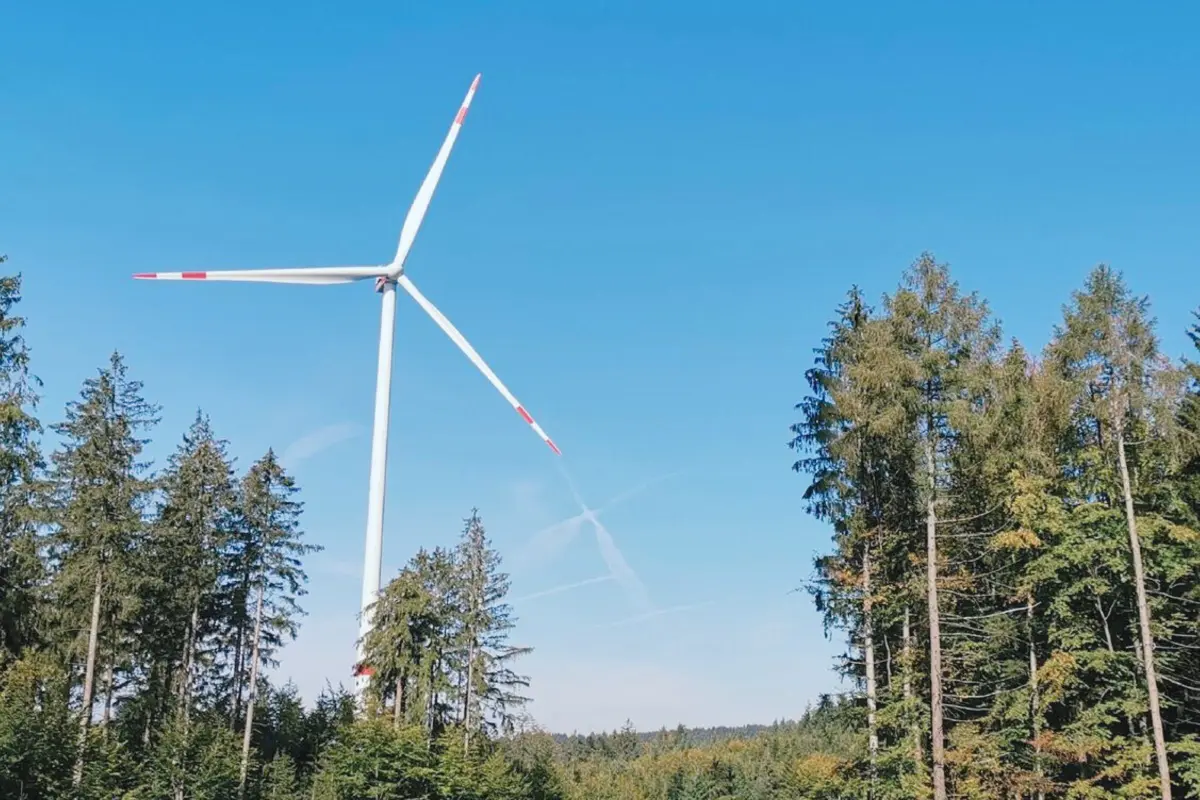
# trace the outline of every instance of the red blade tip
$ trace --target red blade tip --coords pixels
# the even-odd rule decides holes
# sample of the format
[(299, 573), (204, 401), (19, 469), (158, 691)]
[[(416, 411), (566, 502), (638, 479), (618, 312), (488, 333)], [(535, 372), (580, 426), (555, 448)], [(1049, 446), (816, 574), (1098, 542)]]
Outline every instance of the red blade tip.
[(549, 446), (553, 451), (557, 455), (561, 456), (562, 454), (560, 450), (553, 442), (553, 441), (548, 438), (547, 437), (546, 441)]
[(157, 277), (157, 273), (135, 273), (133, 276), (134, 279), (153, 279)]

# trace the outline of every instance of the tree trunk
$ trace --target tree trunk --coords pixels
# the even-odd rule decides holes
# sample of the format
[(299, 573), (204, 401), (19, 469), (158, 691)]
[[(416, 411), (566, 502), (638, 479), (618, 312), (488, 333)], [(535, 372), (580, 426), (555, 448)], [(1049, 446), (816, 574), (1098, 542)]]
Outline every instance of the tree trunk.
[(182, 672), (178, 697), (178, 702), (182, 719), (183, 730), (186, 735), (189, 726), (190, 716), (190, 706), (192, 675), (195, 655), (196, 632), (198, 627), (199, 609), (199, 597), (194, 602), (184, 645), (182, 664)]
[(1124, 505), (1132, 558), (1139, 622), (1140, 635), (1149, 702), (1149, 706), (1162, 799), (1171, 800), (1171, 780), (1159, 700), (1150, 615), (1146, 591), (1139, 536), (1137, 532), (1133, 501), (1122, 426), (1114, 420), (1119, 469), (1124, 497)]
[(472, 640), (468, 650), (468, 660), (465, 692), (464, 693), (464, 711), (463, 715), (464, 733), (464, 754), (468, 753), (471, 733), (471, 709), (474, 673), (475, 649), (474, 639), (472, 634)]
[(244, 797), (248, 768), (254, 712), (257, 698), (257, 682), (259, 666), (259, 653), (263, 615), (265, 590), (264, 586), (260, 586), (256, 606), (254, 631), (251, 652), (251, 658), (249, 682), (243, 738), (239, 790), (240, 794)]
[(391, 710), (391, 726), (398, 729), (404, 720), (404, 676), (402, 673), (396, 680), (396, 698)]
[(100, 725), (105, 729), (105, 733), (107, 736), (107, 727), (110, 722), (115, 690), (114, 681), (114, 669), (113, 660), (115, 659), (110, 658), (106, 665), (104, 683), (105, 702)]
[[(236, 637), (235, 648), (233, 681), (230, 714), (231, 712), (231, 728), (236, 729), (237, 721), (241, 713), (243, 675), (244, 667), (244, 656), (246, 632), (244, 622), (244, 616), (238, 615), (241, 617), (237, 624), (235, 633)], [(244, 585), (244, 596), (248, 597), (248, 587)]]
[(440, 659), (431, 658), (427, 677), (428, 679), (428, 688), (426, 702), (426, 721), (430, 742), (432, 742), (434, 731), (434, 721), (436, 704), (435, 687), (435, 678), (436, 672)]
[[(913, 656), (910, 607), (905, 605), (902, 627), (902, 640), (903, 697), (907, 704), (913, 698), (912, 680), (913, 664), (914, 666)], [(923, 760), (923, 752), (919, 722), (914, 718), (912, 723), (911, 730), (915, 763), (919, 765)]]
[(910, 607), (905, 605), (902, 626), (903, 691), (903, 696), (906, 700), (912, 697), (911, 673), (912, 659), (911, 655), (912, 647), (910, 617)]
[[(145, 714), (142, 736), (142, 743), (144, 747), (149, 747), (154, 719), (154, 703), (150, 703)], [(147, 681), (147, 692), (148, 696), (153, 697), (157, 694), (157, 674), (159, 667), (157, 660), (152, 660)]]
[(91, 722), (94, 691), (94, 682), (102, 602), (103, 580), (103, 568), (98, 566), (96, 573), (86, 659), (79, 736), (79, 749), (73, 773), (73, 786), (77, 788), (81, 782), (84, 763), (84, 747)]
[(943, 720), (942, 674), (940, 637), (940, 620), (938, 600), (937, 519), (935, 504), (935, 463), (931, 433), (926, 433), (925, 454), (929, 483), (926, 503), (927, 563), (927, 598), (929, 622), (930, 654), (931, 752), (934, 800), (947, 800)]
[(871, 780), (873, 785), (876, 760), (878, 755), (879, 743), (876, 721), (877, 705), (877, 695), (873, 627), (873, 603), (871, 577), (871, 563), (870, 546), (868, 542), (864, 546), (862, 569), (863, 569), (863, 605), (864, 653), (866, 678), (867, 712)]
[[(1034, 603), (1032, 593), (1027, 599), (1028, 650), (1029, 664), (1030, 712), (1031, 734), (1034, 752), (1033, 763), (1035, 774), (1040, 781), (1043, 775), (1041, 759), (1040, 724), (1040, 702), (1038, 680), (1038, 664), (1035, 646), (1034, 627)], [(1036, 794), (1036, 800), (1044, 800), (1044, 792), (1039, 784)]]

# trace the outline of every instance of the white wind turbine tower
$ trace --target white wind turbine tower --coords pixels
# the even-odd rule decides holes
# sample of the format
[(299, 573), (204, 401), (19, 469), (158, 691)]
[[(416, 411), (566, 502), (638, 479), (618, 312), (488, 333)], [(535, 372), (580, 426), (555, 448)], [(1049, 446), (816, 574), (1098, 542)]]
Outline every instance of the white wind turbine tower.
[(372, 671), (364, 662), (362, 641), (371, 628), (371, 608), (380, 590), (383, 525), (396, 286), (400, 285), (451, 339), (554, 452), (561, 455), (558, 448), (456, 328), (415, 286), (404, 272), (406, 260), (482, 76), (476, 75), (428, 174), (422, 184), (403, 223), (395, 256), (391, 263), (378, 266), (358, 266), (135, 274), (137, 279), (230, 281), (322, 285), (346, 283), (374, 279), (376, 290), (382, 294), (382, 305), (370, 470), (361, 613), (356, 666), (356, 692), (360, 697)]

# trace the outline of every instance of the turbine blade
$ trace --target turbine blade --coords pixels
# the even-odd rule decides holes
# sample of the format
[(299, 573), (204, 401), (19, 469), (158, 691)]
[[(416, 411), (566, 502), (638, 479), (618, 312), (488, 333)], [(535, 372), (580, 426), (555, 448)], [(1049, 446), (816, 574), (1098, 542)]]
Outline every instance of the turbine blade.
[(472, 346), (447, 318), (418, 290), (407, 275), (401, 274), (396, 280), (430, 316), (435, 322), (452, 340), (521, 416), (558, 456), (562, 454), (560, 450), (483, 360)]
[(453, 146), (467, 114), (471, 102), (479, 84), (481, 75), (476, 75), (442, 145), (409, 210), (402, 227), (395, 257), (391, 266), (396, 271), (403, 267), (430, 203)]
[(139, 273), (132, 276), (136, 279), (167, 280), (197, 280), (220, 281), (257, 282), (315, 285), (340, 284), (382, 276), (387, 271), (381, 267), (362, 266), (358, 267), (338, 267), (248, 270)]

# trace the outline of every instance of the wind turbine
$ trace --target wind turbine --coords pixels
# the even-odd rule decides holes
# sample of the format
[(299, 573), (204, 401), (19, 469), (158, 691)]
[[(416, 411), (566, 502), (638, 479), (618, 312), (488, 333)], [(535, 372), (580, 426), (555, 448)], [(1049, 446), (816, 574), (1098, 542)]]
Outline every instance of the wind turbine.
[(382, 295), (382, 304), (370, 468), (368, 507), (359, 635), (356, 665), (356, 694), (361, 697), (373, 670), (364, 663), (363, 642), (372, 625), (372, 608), (380, 589), (384, 506), (396, 287), (401, 286), (449, 337), (554, 452), (561, 456), (560, 450), (452, 323), (416, 287), (405, 273), (406, 260), (482, 76), (476, 75), (428, 174), (420, 187), (404, 221), (394, 259), (386, 265), (220, 271), (138, 273), (136, 279), (223, 281), (326, 285), (374, 279), (376, 291)]

